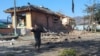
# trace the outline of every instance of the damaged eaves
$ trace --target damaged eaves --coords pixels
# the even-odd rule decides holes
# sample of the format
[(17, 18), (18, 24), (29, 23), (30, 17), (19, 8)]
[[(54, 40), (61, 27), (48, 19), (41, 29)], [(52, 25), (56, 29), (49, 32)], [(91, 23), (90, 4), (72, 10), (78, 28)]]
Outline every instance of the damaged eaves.
[[(40, 6), (31, 5), (27, 5), (27, 6), (16, 7), (16, 12), (29, 11), (34, 11), (44, 13), (54, 15), (60, 16), (58, 15), (56, 15), (58, 14), (54, 12), (49, 9), (42, 6), (38, 7)], [(14, 12), (14, 8), (13, 7), (6, 10), (4, 11), (7, 13), (13, 13)]]

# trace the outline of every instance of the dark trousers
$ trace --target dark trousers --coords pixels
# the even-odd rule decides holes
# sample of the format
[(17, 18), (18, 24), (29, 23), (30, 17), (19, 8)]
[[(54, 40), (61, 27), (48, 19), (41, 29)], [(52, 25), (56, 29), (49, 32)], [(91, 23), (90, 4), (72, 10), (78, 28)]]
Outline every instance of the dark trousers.
[(33, 34), (36, 36), (34, 36), (35, 38), (35, 48), (40, 48), (41, 42), (41, 36), (40, 35), (42, 34), (38, 33)]

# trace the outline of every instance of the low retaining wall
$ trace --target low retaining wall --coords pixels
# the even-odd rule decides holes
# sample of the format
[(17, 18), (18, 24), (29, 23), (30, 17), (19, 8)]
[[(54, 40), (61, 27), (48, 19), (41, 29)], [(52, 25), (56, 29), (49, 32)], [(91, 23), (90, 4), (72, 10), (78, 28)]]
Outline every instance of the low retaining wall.
[(9, 34), (13, 33), (13, 29), (11, 28), (0, 28), (0, 34)]

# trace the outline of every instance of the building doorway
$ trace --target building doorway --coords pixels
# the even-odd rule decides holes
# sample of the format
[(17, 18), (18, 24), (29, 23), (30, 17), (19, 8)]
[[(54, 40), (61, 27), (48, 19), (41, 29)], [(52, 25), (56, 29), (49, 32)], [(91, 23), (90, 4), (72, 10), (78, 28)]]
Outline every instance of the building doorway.
[(18, 34), (23, 36), (24, 35), (26, 34), (26, 14), (22, 13), (24, 14), (18, 14), (17, 17), (17, 24)]

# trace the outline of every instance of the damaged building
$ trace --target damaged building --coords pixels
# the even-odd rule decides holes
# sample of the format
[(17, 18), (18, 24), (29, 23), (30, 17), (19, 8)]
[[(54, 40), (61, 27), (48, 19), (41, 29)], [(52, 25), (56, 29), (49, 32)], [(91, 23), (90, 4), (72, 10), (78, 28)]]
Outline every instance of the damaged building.
[(20, 32), (18, 32), (19, 31), (21, 30), (19, 29), (25, 28), (25, 30), (26, 34), (30, 32), (30, 28), (32, 28), (33, 27), (35, 23), (41, 24), (45, 29), (51, 32), (60, 32), (64, 29), (64, 32), (66, 32), (70, 29), (66, 28), (65, 30), (63, 24), (62, 23), (62, 19), (66, 17), (65, 16), (54, 12), (49, 9), (42, 6), (40, 6), (30, 5), (32, 4), (24, 6), (18, 7), (16, 7), (16, 19), (15, 18), (14, 15), (14, 8), (9, 8), (6, 10), (5, 11), (6, 13), (10, 13), (12, 18), (12, 28), (16, 28), (14, 27), (15, 25), (15, 20), (16, 20), (16, 23), (17, 30), (18, 34), (20, 34)]

